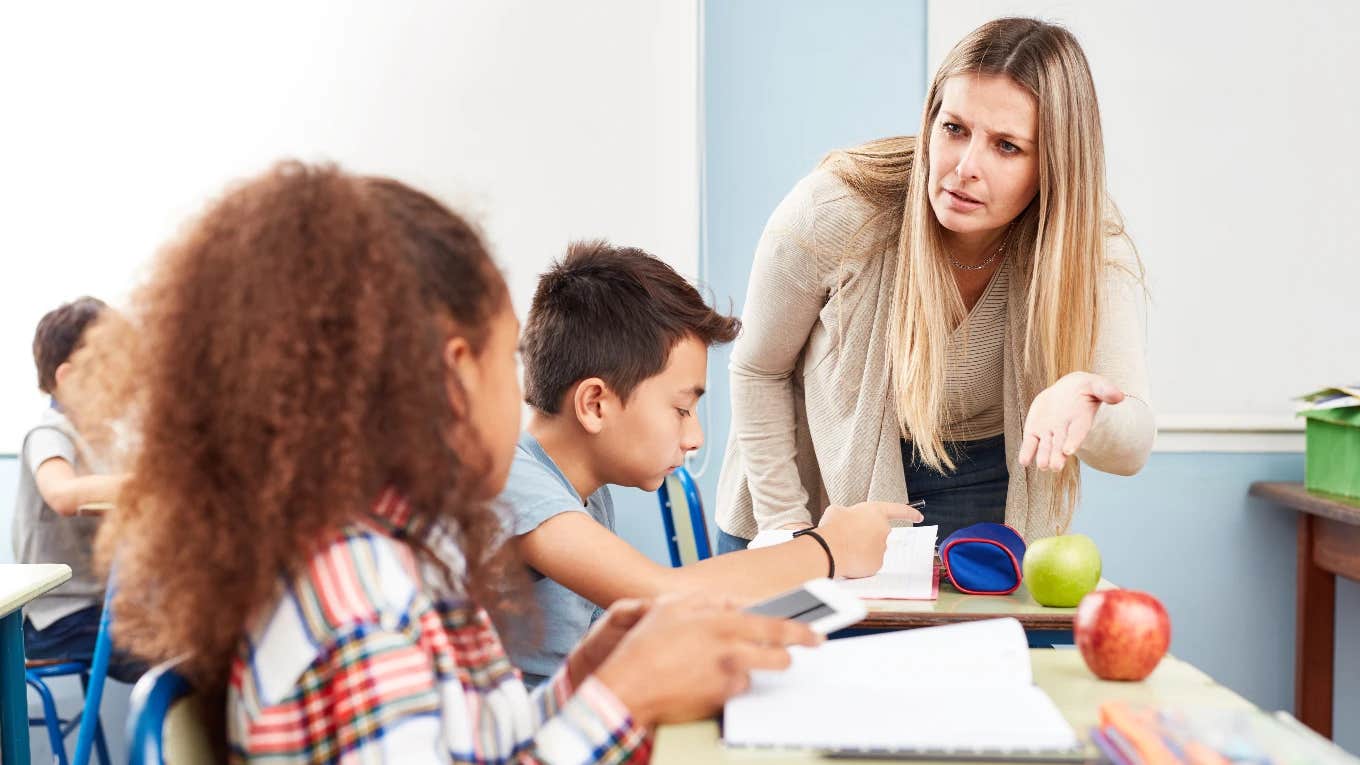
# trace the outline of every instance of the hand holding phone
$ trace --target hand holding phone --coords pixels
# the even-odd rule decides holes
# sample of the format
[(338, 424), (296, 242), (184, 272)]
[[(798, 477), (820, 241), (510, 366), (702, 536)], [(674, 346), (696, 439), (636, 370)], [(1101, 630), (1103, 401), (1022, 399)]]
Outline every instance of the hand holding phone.
[(824, 635), (860, 622), (867, 615), (867, 609), (859, 598), (829, 579), (821, 578), (808, 581), (796, 588), (745, 608), (748, 613), (794, 620), (808, 624), (814, 631)]

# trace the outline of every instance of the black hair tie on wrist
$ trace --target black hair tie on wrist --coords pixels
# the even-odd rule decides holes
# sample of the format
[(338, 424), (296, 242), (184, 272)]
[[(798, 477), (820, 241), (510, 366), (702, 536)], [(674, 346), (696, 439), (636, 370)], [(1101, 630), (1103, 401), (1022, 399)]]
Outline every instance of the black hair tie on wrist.
[(829, 570), (826, 578), (834, 579), (835, 573), (835, 561), (830, 546), (814, 527), (800, 530), (794, 532), (793, 537), (795, 538), (806, 535), (812, 537), (824, 550), (828, 560)]

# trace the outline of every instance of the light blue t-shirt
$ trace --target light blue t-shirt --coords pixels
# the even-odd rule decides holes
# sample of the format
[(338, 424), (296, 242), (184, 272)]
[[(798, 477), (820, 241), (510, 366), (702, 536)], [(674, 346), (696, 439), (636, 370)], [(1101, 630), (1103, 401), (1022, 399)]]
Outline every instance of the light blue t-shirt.
[[(518, 536), (530, 532), (549, 519), (565, 512), (579, 512), (587, 514), (612, 532), (614, 528), (614, 509), (608, 486), (601, 487), (583, 503), (570, 482), (533, 436), (526, 432), (519, 439), (506, 487), (496, 502), (507, 515), (511, 535)], [(532, 687), (544, 681), (556, 671), (602, 611), (593, 603), (553, 580), (532, 571), (541, 628), (541, 639), (535, 647), (512, 637), (508, 646), (511, 661), (522, 670), (527, 685)], [(512, 625), (512, 631), (524, 634), (525, 623)], [(583, 562), (588, 561), (590, 552), (583, 549), (580, 556)]]

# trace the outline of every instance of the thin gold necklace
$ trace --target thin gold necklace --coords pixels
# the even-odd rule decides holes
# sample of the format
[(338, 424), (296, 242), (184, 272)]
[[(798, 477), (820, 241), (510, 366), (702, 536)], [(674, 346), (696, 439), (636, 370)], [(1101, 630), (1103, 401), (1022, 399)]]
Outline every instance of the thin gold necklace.
[(952, 265), (957, 269), (967, 271), (976, 271), (984, 269), (992, 263), (1002, 252), (1007, 244), (1011, 228), (1008, 225), (1008, 229), (996, 251), (989, 257), (980, 263), (973, 265), (968, 265), (961, 263), (954, 257), (952, 253), (948, 254), (949, 259)]

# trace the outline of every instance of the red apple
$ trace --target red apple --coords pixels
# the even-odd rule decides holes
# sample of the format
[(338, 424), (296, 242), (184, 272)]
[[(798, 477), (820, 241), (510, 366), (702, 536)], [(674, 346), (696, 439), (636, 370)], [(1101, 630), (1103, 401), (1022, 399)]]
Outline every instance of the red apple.
[(1075, 616), (1074, 633), (1075, 641), (1089, 669), (1101, 679), (1137, 681), (1145, 678), (1153, 671), (1166, 652), (1170, 642), (1170, 621), (1166, 610), (1157, 598), (1146, 592), (1114, 589), (1091, 592), (1081, 600)]

